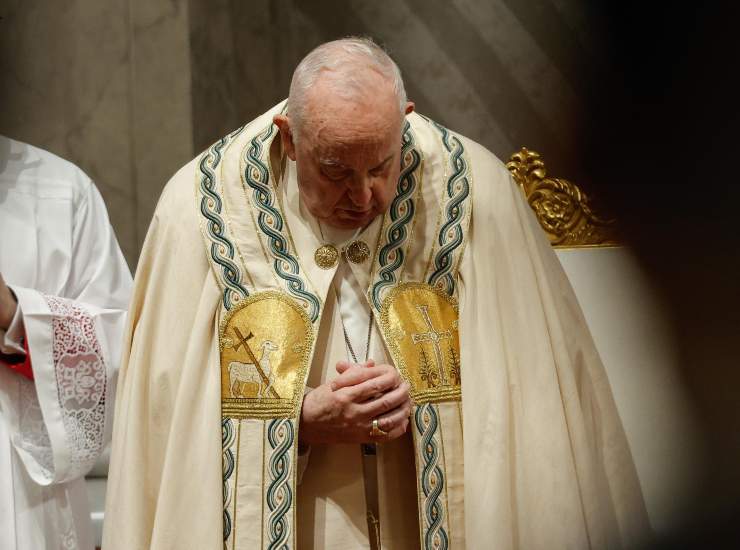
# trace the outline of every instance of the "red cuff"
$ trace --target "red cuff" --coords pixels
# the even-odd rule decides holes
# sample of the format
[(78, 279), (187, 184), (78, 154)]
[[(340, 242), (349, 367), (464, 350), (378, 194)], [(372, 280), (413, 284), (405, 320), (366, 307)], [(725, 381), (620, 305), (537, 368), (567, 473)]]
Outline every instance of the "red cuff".
[(31, 363), (31, 359), (27, 339), (23, 337), (23, 347), (26, 355), (17, 354), (19, 355), (0, 355), (0, 362), (4, 363), (11, 369), (17, 372), (28, 379), (33, 380), (34, 378)]

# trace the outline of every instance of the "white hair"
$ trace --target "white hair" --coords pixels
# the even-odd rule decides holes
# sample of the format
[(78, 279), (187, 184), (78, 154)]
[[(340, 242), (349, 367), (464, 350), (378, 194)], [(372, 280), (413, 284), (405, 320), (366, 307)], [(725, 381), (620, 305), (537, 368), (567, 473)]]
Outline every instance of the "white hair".
[(367, 91), (375, 72), (385, 77), (391, 85), (398, 101), (399, 114), (402, 118), (405, 114), (407, 97), (400, 70), (384, 49), (369, 38), (361, 37), (349, 37), (322, 44), (310, 52), (297, 66), (292, 77), (288, 102), (288, 112), (291, 119), (294, 133), (304, 123), (305, 108), (307, 95), (323, 72), (333, 72), (332, 92), (341, 97), (349, 99), (363, 95)]

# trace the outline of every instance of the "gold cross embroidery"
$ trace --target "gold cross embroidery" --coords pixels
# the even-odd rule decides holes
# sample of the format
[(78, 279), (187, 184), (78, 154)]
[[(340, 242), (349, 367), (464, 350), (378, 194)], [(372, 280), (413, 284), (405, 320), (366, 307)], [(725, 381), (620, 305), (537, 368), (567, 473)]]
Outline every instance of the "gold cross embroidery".
[(451, 338), (451, 332), (449, 329), (441, 332), (436, 331), (429, 316), (428, 309), (428, 305), (416, 305), (416, 307), (421, 312), (429, 331), (422, 333), (415, 333), (411, 335), (413, 343), (417, 344), (425, 342), (432, 342), (435, 354), (436, 361), (440, 376), (440, 381), (442, 385), (449, 385), (445, 372), (442, 351), (440, 347), (440, 341), (445, 338)]
[(233, 348), (236, 351), (243, 345), (249, 356), (254, 362), (254, 356), (248, 343), (247, 340), (252, 339), (254, 335), (250, 330), (249, 334), (245, 338), (237, 327), (234, 327), (234, 331), (237, 337), (237, 341)]

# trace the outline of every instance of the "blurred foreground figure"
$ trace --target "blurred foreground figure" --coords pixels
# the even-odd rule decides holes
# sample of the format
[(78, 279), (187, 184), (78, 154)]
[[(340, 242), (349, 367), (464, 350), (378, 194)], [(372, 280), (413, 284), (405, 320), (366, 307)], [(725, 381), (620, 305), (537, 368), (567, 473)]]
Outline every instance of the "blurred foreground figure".
[(646, 533), (646, 515), (633, 463), (602, 366), (569, 283), (537, 221), (504, 166), (485, 148), (412, 111), (396, 64), (370, 40), (348, 39), (324, 44), (305, 57), (294, 73), (289, 99), (214, 144), (175, 175), (161, 197), (139, 264), (120, 380), (104, 534), (104, 549), (163, 548), (480, 549), (580, 549), (630, 546)]
[(114, 381), (132, 278), (112, 231), (102, 199), (91, 180), (71, 163), (34, 147), (0, 136), (0, 483), (0, 548), (7, 550), (94, 548), (84, 478), (110, 439)]
[(704, 438), (705, 470), (692, 498), (683, 503), (683, 515), (677, 518), (674, 531), (655, 547), (671, 549), (740, 548), (740, 358), (740, 289), (740, 189), (737, 170), (740, 85), (734, 68), (738, 52), (736, 23), (740, 17), (740, 4), (723, 1), (666, 10), (661, 5), (630, 2), (600, 2), (589, 7), (597, 9), (603, 27), (594, 26), (606, 46), (609, 61), (604, 64), (609, 73), (593, 79), (594, 104), (584, 140), (584, 158), (592, 161), (593, 180), (599, 182), (598, 194), (610, 206), (625, 231), (625, 235), (670, 313), (678, 347), (678, 372), (692, 401)]

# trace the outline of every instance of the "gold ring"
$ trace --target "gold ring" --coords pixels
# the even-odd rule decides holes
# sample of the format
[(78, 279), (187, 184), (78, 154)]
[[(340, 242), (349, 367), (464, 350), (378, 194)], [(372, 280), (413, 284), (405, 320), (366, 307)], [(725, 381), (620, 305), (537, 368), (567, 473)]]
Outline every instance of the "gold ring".
[(372, 428), (370, 434), (371, 437), (386, 437), (389, 433), (381, 429), (380, 428), (378, 419), (374, 419), (372, 423)]

